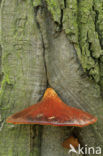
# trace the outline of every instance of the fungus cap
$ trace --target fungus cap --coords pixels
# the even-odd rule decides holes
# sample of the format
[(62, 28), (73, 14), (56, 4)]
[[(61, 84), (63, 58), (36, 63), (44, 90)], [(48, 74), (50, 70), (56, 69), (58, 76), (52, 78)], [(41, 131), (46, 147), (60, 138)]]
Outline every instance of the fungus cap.
[(47, 88), (43, 97), (41, 101), (36, 104), (33, 105), (9, 117), (8, 117), (6, 121), (9, 123), (18, 124), (35, 124), (46, 125), (63, 126), (72, 126), (83, 127), (88, 125), (91, 124), (95, 123), (97, 120), (97, 118), (93, 116), (88, 113), (76, 108), (72, 107), (69, 106), (62, 101), (58, 96), (55, 91), (51, 88)]

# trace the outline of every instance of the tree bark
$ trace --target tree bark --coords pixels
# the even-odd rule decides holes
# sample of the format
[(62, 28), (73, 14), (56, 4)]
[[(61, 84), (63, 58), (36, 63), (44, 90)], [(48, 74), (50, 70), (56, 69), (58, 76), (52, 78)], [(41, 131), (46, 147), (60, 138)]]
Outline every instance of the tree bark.
[[(64, 139), (73, 134), (79, 139), (81, 146), (85, 147), (85, 145), (95, 148), (99, 146), (103, 149), (103, 123), (102, 125), (103, 117), (102, 113), (103, 111), (103, 100), (102, 96), (103, 80), (103, 63), (102, 59), (103, 49), (103, 30), (102, 26), (103, 12), (103, 0), (92, 0), (88, 2), (87, 0), (54, 0), (56, 1), (50, 0), (2, 0), (1, 3), (1, 47), (0, 51), (1, 61), (0, 77), (1, 82), (0, 103), (0, 156), (68, 156), (76, 156), (79, 154), (72, 153), (68, 154), (68, 150), (63, 148), (61, 145)], [(54, 88), (63, 101), (69, 105), (83, 110), (95, 115), (98, 119), (96, 124), (83, 128), (61, 127), (31, 125), (16, 125), (8, 124), (4, 121), (8, 116), (35, 103), (41, 99), (45, 90), (48, 86)], [(92, 156), (97, 154), (89, 154)]]

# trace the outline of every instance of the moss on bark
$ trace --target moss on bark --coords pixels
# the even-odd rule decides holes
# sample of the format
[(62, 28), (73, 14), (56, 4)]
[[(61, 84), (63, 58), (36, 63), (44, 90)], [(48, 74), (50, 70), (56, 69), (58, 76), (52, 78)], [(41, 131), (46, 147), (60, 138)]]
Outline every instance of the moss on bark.
[[(30, 0), (21, 1), (15, 0), (3, 0), (1, 7), (1, 29), (2, 35), (1, 33), (2, 56), (2, 71), (4, 75), (3, 80), (1, 85), (0, 100), (0, 113), (1, 117), (0, 126), (0, 156), (12, 156), (17, 155), (24, 156), (28, 156), (32, 153), (37, 156), (39, 151), (39, 145), (34, 146), (34, 141), (39, 142), (40, 138), (39, 134), (35, 131), (31, 132), (31, 129), (33, 129), (33, 126), (30, 127), (29, 125), (21, 126), (17, 125), (15, 126), (7, 124), (5, 120), (9, 115), (26, 107), (38, 101), (42, 95), (44, 90), (46, 86), (46, 78), (44, 65), (43, 58), (43, 49), (41, 35), (37, 24), (34, 19), (34, 11), (32, 3)], [(34, 135), (36, 138), (32, 139)]]
[[(1, 19), (1, 42), (3, 54), (2, 57), (2, 71), (4, 75), (1, 88), (0, 99), (0, 109), (1, 113), (0, 122), (0, 131), (1, 129), (0, 138), (0, 155), (3, 156), (8, 155), (12, 156), (16, 155), (25, 156), (31, 155), (38, 156), (42, 151), (42, 155), (48, 155), (52, 150), (55, 156), (66, 156), (68, 151), (64, 150), (61, 146), (66, 130), (62, 128), (46, 127), (43, 130), (43, 136), (41, 144), (40, 142), (42, 133), (40, 127), (18, 126), (9, 125), (5, 123), (5, 118), (18, 110), (18, 111), (27, 106), (37, 102), (41, 97), (47, 85), (47, 79), (50, 86), (54, 88), (66, 103), (75, 107), (81, 108), (97, 116), (100, 121), (95, 125), (82, 130), (81, 135), (85, 144), (88, 143), (96, 147), (98, 139), (98, 144), (103, 144), (102, 138), (97, 139), (98, 135), (103, 136), (101, 120), (102, 122), (103, 101), (100, 94), (100, 86), (103, 86), (103, 58), (102, 54), (103, 46), (103, 37), (102, 18), (103, 20), (102, 7), (103, 3), (102, 0), (93, 0), (89, 1), (85, 0), (33, 0), (14, 0), (2, 0), (1, 11), (2, 18)], [(75, 52), (76, 52), (84, 71), (88, 73), (89, 77), (96, 82), (89, 81), (82, 71), (76, 58)], [(56, 139), (57, 135), (59, 139)]]
[(103, 45), (103, 36), (102, 21), (103, 17), (102, 4), (103, 3), (102, 0), (99, 0), (98, 2), (95, 0), (88, 1), (84, 0), (78, 0), (80, 1), (74, 0), (73, 1), (67, 0), (61, 1), (57, 0), (55, 1), (51, 0), (51, 1), (46, 0), (48, 9), (51, 13), (53, 17), (54, 21), (60, 24), (61, 14), (61, 9), (63, 10), (62, 25), (62, 30), (64, 30), (68, 37), (71, 42), (72, 43), (73, 43), (77, 53), (78, 57), (85, 72), (87, 72), (90, 78), (95, 80), (96, 83), (100, 83), (102, 88), (103, 75), (102, 77), (102, 70), (101, 56), (103, 53), (103, 49), (102, 51)]

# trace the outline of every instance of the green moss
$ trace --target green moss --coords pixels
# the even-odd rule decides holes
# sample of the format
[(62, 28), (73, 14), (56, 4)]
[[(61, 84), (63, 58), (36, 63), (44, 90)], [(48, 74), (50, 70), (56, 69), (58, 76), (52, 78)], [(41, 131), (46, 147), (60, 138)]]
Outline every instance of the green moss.
[(61, 8), (63, 11), (63, 15), (62, 24), (63, 28), (62, 28), (65, 32), (71, 43), (73, 43), (77, 53), (78, 57), (85, 72), (88, 72), (91, 78), (95, 80), (96, 84), (97, 83), (101, 81), (100, 70), (100, 58), (103, 53), (103, 51), (101, 47), (103, 40), (102, 42), (103, 36), (103, 28), (102, 23), (103, 19), (102, 8), (102, 0), (98, 0), (100, 1), (98, 2), (95, 0), (88, 1), (86, 0), (79, 0), (81, 1), (73, 0), (64, 1), (54, 0), (46, 0), (48, 9), (51, 13), (54, 20), (56, 22), (59, 24), (60, 24), (61, 14)]
[(33, 0), (33, 7), (41, 6), (42, 2), (41, 4), (41, 0)]
[(103, 19), (103, 1), (101, 0), (96, 1), (98, 0), (94, 0), (94, 9), (96, 13), (96, 30), (98, 33), (100, 41), (102, 47), (103, 49), (103, 21), (102, 23)]
[(78, 31), (77, 16), (77, 0), (73, 0), (71, 1), (67, 1), (66, 4), (66, 8), (64, 9), (63, 22), (63, 28), (68, 36), (68, 38), (69, 38), (71, 42), (76, 43), (78, 43)]
[[(8, 0), (3, 0), (2, 3), (1, 20), (2, 24), (1, 31), (2, 32), (1, 36), (3, 52), (2, 53), (2, 71), (4, 75), (1, 87), (0, 94), (0, 112), (2, 119), (3, 120), (13, 113), (22, 109), (30, 104), (34, 101), (32, 97), (34, 91), (34, 87), (36, 83), (39, 83), (39, 80), (35, 82), (35, 74), (38, 69), (39, 68), (34, 59), (35, 59), (36, 53), (39, 49), (38, 42), (41, 43), (39, 29), (38, 31), (37, 25), (34, 19), (34, 9), (31, 1), (29, 0), (24, 0), (20, 1), (16, 0), (10, 0), (8, 4)], [(30, 141), (30, 127), (25, 125), (24, 127), (20, 126), (14, 127), (10, 129), (8, 125), (5, 123), (0, 134), (0, 146), (2, 150), (0, 150), (0, 155), (17, 155), (18, 152), (20, 156), (26, 156), (30, 155), (30, 150), (31, 146)], [(39, 62), (40, 64), (41, 59), (42, 58), (36, 60)], [(8, 142), (8, 144), (5, 148), (5, 142)], [(39, 93), (37, 95), (39, 98)], [(41, 52), (41, 48), (39, 51)], [(39, 150), (39, 148), (37, 149), (35, 150)], [(5, 136), (6, 134), (6, 137), (2, 137)], [(35, 149), (34, 145), (33, 148)]]
[(92, 70), (91, 68), (89, 72), (90, 76), (92, 76), (94, 79), (96, 83), (97, 81), (97, 84), (100, 80), (100, 69), (98, 64), (95, 64), (94, 68)]
[(54, 21), (60, 24), (61, 14), (61, 9), (65, 8), (64, 7), (64, 0), (46, 0), (48, 9), (51, 13), (53, 17)]
[(93, 8), (94, 6), (93, 0), (87, 2), (86, 0), (83, 0), (79, 2), (78, 7), (78, 25), (79, 37), (78, 35), (79, 46), (81, 50), (81, 61), (80, 59), (83, 69), (84, 67), (84, 71), (89, 71), (89, 75), (94, 79), (96, 83), (100, 81), (100, 75), (99, 58), (100, 58), (102, 53), (101, 46), (99, 40), (98, 34), (95, 29), (95, 22), (96, 14)]
[[(101, 53), (103, 56), (103, 1), (101, 0), (96, 1), (98, 0), (94, 0), (94, 10), (96, 14), (95, 25), (96, 23), (96, 31), (98, 34), (99, 39), (101, 47), (102, 51), (101, 49)], [(100, 58), (100, 84), (102, 88), (103, 91), (103, 57), (102, 55)]]

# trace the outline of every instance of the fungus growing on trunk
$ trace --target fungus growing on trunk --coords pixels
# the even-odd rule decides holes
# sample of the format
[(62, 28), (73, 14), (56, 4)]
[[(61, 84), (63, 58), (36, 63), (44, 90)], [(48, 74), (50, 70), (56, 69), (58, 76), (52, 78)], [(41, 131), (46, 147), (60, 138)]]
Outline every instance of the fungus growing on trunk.
[(63, 147), (69, 149), (70, 147), (71, 144), (75, 149), (78, 147), (79, 143), (78, 139), (73, 136), (70, 136), (69, 138), (65, 140), (62, 144)]
[(33, 105), (9, 117), (8, 117), (6, 121), (9, 123), (18, 124), (35, 124), (46, 125), (63, 126), (72, 126), (83, 127), (96, 122), (97, 118), (93, 116), (88, 113), (76, 108), (71, 107), (65, 104), (58, 96), (55, 91), (51, 88), (47, 88), (43, 97), (41, 101), (36, 104)]

